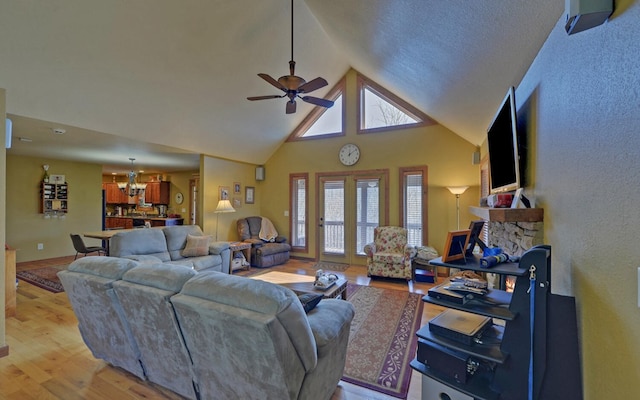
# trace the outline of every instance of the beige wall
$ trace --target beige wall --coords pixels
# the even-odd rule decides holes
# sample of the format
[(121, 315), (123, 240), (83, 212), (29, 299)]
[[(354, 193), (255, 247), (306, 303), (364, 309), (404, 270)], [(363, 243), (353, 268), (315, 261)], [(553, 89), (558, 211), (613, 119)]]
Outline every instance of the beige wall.
[[(7, 160), (7, 210), (6, 225), (7, 243), (17, 249), (16, 258), (20, 262), (65, 256), (76, 254), (68, 234), (102, 230), (101, 207), (101, 199), (102, 165), (57, 160), (16, 156), (8, 155)], [(40, 185), (43, 174), (42, 164), (50, 164), (49, 173), (65, 175), (68, 186), (68, 212), (66, 218), (46, 219), (39, 213)], [(97, 245), (101, 242), (87, 239), (87, 244)], [(37, 250), (37, 243), (43, 243), (43, 250)]]
[(640, 185), (640, 111), (640, 58), (635, 51), (640, 37), (640, 2), (616, 1), (616, 13), (602, 26), (569, 36), (564, 31), (564, 18), (559, 20), (516, 92), (517, 103), (529, 117), (528, 125), (535, 136), (535, 195), (545, 212), (545, 241), (552, 246), (552, 292), (575, 295), (578, 306), (585, 400), (637, 398), (637, 386), (640, 375), (640, 313), (638, 306), (638, 273), (640, 249), (635, 240), (639, 233), (640, 219), (639, 189)]
[[(289, 236), (289, 218), (283, 214), (289, 207), (289, 174), (309, 172), (309, 211), (310, 225), (309, 252), (298, 256), (315, 258), (316, 254), (316, 204), (316, 185), (315, 174), (319, 172), (354, 171), (380, 169), (388, 169), (390, 178), (389, 192), (390, 224), (399, 225), (399, 167), (408, 167), (422, 165), (428, 165), (428, 214), (429, 244), (442, 251), (447, 232), (456, 228), (455, 197), (444, 187), (449, 186), (470, 186), (469, 190), (462, 195), (460, 201), (461, 207), (460, 222), (461, 228), (466, 227), (473, 216), (468, 213), (468, 206), (479, 204), (479, 167), (472, 164), (472, 154), (477, 148), (441, 125), (367, 134), (356, 134), (356, 72), (352, 70), (347, 75), (346, 93), (343, 98), (347, 106), (346, 136), (341, 137), (290, 142), (284, 143), (266, 163), (266, 179), (261, 185), (261, 213), (273, 221), (279, 232), (284, 232)], [(338, 160), (339, 148), (346, 143), (355, 143), (360, 147), (361, 157), (357, 164), (351, 167), (345, 167)]]

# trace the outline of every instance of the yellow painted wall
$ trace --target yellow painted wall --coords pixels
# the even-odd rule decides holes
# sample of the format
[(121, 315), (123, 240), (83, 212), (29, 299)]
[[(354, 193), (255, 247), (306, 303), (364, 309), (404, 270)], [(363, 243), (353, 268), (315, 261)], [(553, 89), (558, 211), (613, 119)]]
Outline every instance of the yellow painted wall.
[[(468, 211), (468, 205), (479, 205), (479, 167), (472, 164), (472, 154), (477, 148), (441, 125), (366, 134), (357, 134), (356, 99), (356, 72), (352, 70), (347, 74), (346, 91), (343, 97), (347, 107), (346, 135), (342, 137), (285, 142), (266, 163), (266, 180), (259, 185), (262, 200), (260, 210), (262, 214), (272, 220), (279, 232), (284, 232), (289, 236), (289, 218), (283, 214), (289, 209), (289, 174), (309, 172), (309, 211), (310, 225), (309, 252), (298, 256), (315, 258), (316, 254), (316, 185), (315, 174), (319, 172), (351, 171), (381, 169), (388, 169), (390, 178), (389, 191), (390, 225), (399, 225), (399, 203), (400, 195), (399, 168), (423, 165), (428, 165), (428, 227), (429, 243), (441, 252), (448, 231), (456, 229), (456, 215), (455, 198), (445, 186), (471, 186), (460, 198), (460, 227), (465, 228), (474, 217)], [(361, 151), (361, 158), (355, 166), (345, 167), (338, 160), (339, 148), (346, 143), (356, 143)]]
[[(216, 225), (218, 241), (234, 241), (238, 239), (236, 224), (237, 219), (255, 215), (260, 215), (262, 200), (261, 186), (255, 180), (255, 165), (242, 163), (205, 156), (201, 156), (201, 196), (201, 225), (204, 232), (216, 238)], [(240, 207), (236, 207), (236, 212), (230, 213), (214, 213), (219, 200), (219, 190), (220, 186), (228, 187), (230, 200), (233, 204), (234, 199), (240, 200)], [(255, 187), (255, 204), (244, 203), (246, 186)], [(234, 194), (233, 188), (234, 182), (241, 182), (241, 194)]]
[[(21, 262), (65, 256), (76, 254), (68, 234), (100, 230), (102, 221), (101, 217), (102, 165), (47, 159), (7, 155), (7, 208), (6, 225), (7, 243), (17, 249), (17, 262)], [(65, 175), (68, 186), (68, 212), (66, 217), (45, 219), (39, 212), (40, 184), (43, 174), (42, 164), (50, 164), (49, 173)], [(97, 245), (101, 242), (86, 239), (86, 244)], [(43, 243), (43, 250), (37, 250), (37, 243)]]

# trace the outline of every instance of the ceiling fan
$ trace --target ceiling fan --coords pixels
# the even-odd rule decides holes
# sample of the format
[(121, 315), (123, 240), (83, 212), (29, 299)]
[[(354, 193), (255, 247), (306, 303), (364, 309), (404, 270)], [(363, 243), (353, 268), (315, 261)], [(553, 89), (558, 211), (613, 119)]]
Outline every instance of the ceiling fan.
[(293, 0), (291, 0), (291, 59), (289, 63), (290, 74), (282, 76), (277, 80), (264, 73), (259, 73), (258, 75), (273, 86), (283, 91), (284, 95), (269, 95), (263, 96), (247, 97), (248, 100), (261, 100), (286, 97), (289, 99), (286, 104), (286, 114), (291, 114), (296, 112), (296, 98), (299, 98), (306, 102), (328, 108), (334, 105), (333, 101), (311, 96), (300, 96), (304, 94), (311, 92), (327, 85), (327, 81), (323, 78), (319, 77), (307, 82), (302, 78), (295, 75), (295, 62), (293, 59), (293, 23), (294, 19), (293, 6)]

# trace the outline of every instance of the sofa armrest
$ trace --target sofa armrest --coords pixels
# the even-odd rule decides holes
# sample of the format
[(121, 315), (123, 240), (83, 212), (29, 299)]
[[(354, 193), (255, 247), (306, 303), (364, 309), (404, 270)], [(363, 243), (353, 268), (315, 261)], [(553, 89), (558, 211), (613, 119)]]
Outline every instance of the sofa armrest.
[(243, 241), (246, 243), (251, 243), (252, 247), (253, 248), (257, 248), (262, 246), (265, 242), (260, 239), (247, 239)]
[(211, 242), (209, 246), (209, 254), (220, 255), (224, 250), (229, 249), (229, 242)]
[(355, 314), (354, 306), (349, 301), (334, 299), (323, 299), (314, 309), (307, 314), (312, 333), (315, 339), (319, 356), (322, 355), (323, 346), (329, 345), (337, 341), (339, 335), (342, 329), (345, 324), (350, 324)]
[(285, 243), (287, 242), (287, 238), (284, 236), (278, 236), (275, 238), (275, 242), (278, 243)]

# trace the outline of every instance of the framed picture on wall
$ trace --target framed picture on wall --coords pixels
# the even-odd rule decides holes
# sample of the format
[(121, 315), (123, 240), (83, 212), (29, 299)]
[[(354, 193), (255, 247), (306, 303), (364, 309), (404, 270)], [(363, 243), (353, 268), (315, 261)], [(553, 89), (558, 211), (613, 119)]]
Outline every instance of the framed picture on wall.
[(219, 200), (229, 200), (229, 187), (225, 186), (219, 186)]
[(471, 230), (467, 229), (467, 230), (450, 231), (448, 233), (442, 258), (442, 262), (447, 262), (462, 259), (464, 259), (465, 255), (465, 251), (468, 243)]
[(254, 204), (255, 188), (253, 187), (246, 186), (245, 189), (245, 203), (248, 204)]
[(241, 207), (242, 205), (242, 199), (239, 197), (233, 197), (232, 202), (232, 206), (236, 209)]
[(233, 186), (234, 190), (234, 194), (241, 194), (241, 183), (239, 182), (234, 182)]

